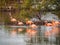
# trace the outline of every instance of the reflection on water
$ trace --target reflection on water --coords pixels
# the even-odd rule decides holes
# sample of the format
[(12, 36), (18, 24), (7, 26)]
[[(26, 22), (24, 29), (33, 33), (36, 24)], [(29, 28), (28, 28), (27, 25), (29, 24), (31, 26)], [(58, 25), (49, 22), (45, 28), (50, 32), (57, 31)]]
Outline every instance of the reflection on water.
[[(56, 35), (58, 31), (59, 30), (55, 27), (53, 28), (51, 27), (41, 26), (40, 28), (38, 27), (37, 29), (25, 28), (18, 28), (14, 27), (16, 28), (8, 27), (9, 28), (5, 27), (5, 28), (2, 26), (0, 26), (0, 45), (50, 45), (48, 44), (52, 45), (50, 44), (55, 45), (56, 45), (55, 41), (56, 43)], [(38, 44), (38, 39), (39, 41), (38, 36), (40, 38), (40, 42)], [(50, 42), (53, 41), (52, 43)], [(50, 31), (47, 31), (48, 30)], [(39, 31), (40, 31), (40, 32), (39, 33)], [(39, 34), (41, 35), (38, 35)], [(46, 43), (46, 41), (47, 41), (47, 42)]]

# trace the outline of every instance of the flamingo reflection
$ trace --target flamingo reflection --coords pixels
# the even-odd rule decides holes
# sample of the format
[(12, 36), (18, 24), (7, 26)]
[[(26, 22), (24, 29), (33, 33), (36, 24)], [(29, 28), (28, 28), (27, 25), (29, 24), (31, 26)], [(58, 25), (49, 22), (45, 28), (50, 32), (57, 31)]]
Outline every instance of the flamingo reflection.
[(22, 32), (24, 30), (22, 28), (18, 28), (18, 32)]
[(57, 21), (52, 21), (52, 23), (46, 23), (46, 27), (52, 27), (51, 31), (49, 28), (46, 32), (45, 30), (45, 38), (49, 38), (50, 36), (50, 38), (54, 37), (56, 39), (57, 34), (58, 36), (59, 30), (58, 26), (59, 22)]
[(15, 37), (17, 33), (16, 30), (12, 30), (11, 32), (11, 36), (14, 37)]
[(26, 31), (29, 36), (33, 36), (36, 35), (37, 31), (32, 29), (27, 29)]

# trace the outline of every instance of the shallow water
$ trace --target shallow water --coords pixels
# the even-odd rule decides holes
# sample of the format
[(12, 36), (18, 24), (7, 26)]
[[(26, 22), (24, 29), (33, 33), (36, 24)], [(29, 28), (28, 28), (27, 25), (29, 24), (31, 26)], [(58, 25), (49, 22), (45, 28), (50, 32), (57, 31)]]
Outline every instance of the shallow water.
[[(44, 38), (44, 32), (46, 31), (46, 29), (48, 29), (49, 30), (48, 28), (50, 27), (48, 27), (47, 28), (44, 26), (38, 27), (37, 29), (31, 29), (31, 28), (22, 28), (21, 26), (20, 28), (16, 28), (16, 27), (15, 28), (14, 27), (8, 27), (8, 26), (6, 27), (5, 26), (0, 26), (0, 45), (51, 45), (52, 44), (52, 45), (58, 45), (56, 43), (53, 42), (56, 42), (56, 37), (55, 36), (52, 36), (52, 38), (51, 37), (48, 37), (48, 42), (45, 41), (44, 42), (45, 38)], [(39, 35), (37, 34), (39, 29), (40, 31)], [(38, 37), (40, 38), (40, 41), (39, 41)], [(30, 32), (28, 30), (30, 30)], [(52, 41), (52, 43), (51, 42)], [(51, 28), (51, 27), (50, 28)], [(38, 36), (37, 35), (38, 35)], [(53, 40), (53, 41), (52, 40)]]

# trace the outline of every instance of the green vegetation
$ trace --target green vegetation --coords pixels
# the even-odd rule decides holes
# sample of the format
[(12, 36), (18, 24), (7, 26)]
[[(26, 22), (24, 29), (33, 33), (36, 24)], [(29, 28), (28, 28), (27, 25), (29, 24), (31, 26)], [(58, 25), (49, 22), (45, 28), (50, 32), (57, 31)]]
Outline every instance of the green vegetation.
[[(30, 19), (30, 18), (35, 17), (37, 17), (35, 16), (39, 14), (39, 17), (41, 12), (43, 15), (44, 13), (49, 12), (51, 12), (58, 15), (59, 19), (60, 17), (60, 1), (58, 0), (19, 0), (21, 1), (17, 0), (12, 0), (14, 1), (10, 0), (0, 0), (0, 9), (2, 7), (6, 7), (4, 8), (11, 6), (14, 8), (15, 8), (16, 12), (13, 14), (12, 15), (13, 17), (19, 20), (23, 19), (21, 20), (24, 21), (25, 21), (26, 18)], [(9, 18), (9, 15), (7, 15), (5, 19), (7, 20), (5, 22), (9, 22), (7, 19)]]

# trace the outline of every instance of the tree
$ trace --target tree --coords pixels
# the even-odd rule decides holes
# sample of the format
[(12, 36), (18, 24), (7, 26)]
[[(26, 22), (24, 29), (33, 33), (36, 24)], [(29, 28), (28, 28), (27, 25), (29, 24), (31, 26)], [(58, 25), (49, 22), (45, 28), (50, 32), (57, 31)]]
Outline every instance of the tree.
[[(30, 18), (32, 18), (37, 16), (38, 18), (40, 18), (39, 16), (41, 16), (43, 14), (47, 12), (51, 12), (58, 15), (60, 17), (59, 13), (60, 14), (60, 1), (59, 0), (19, 0), (19, 1), (18, 0), (16, 1), (16, 0), (13, 0), (13, 1), (10, 0), (0, 0), (1, 3), (0, 3), (1, 6), (0, 7), (4, 6), (5, 8), (6, 6), (8, 7), (11, 6), (16, 9), (15, 10), (19, 10), (18, 13), (15, 13), (15, 15), (12, 14), (12, 15), (14, 18), (17, 18), (18, 20), (21, 20), (22, 19), (22, 22), (24, 20), (25, 21), (26, 18), (30, 19)], [(8, 2), (10, 2), (8, 3)], [(12, 2), (13, 2), (13, 3)], [(16, 11), (17, 12), (17, 11)], [(41, 14), (40, 14), (41, 13)]]

